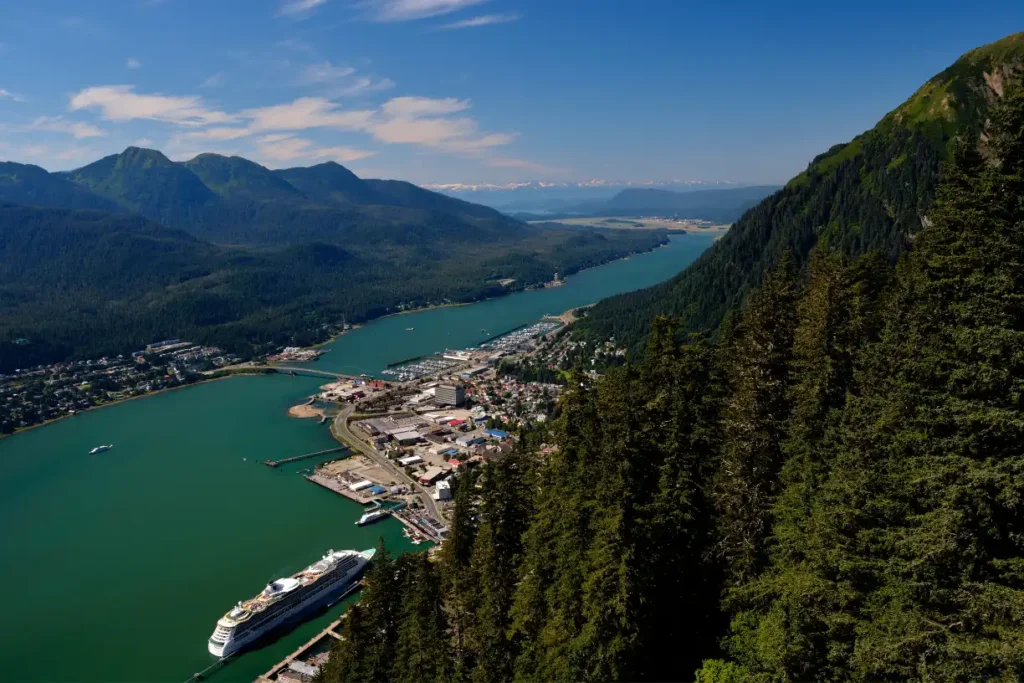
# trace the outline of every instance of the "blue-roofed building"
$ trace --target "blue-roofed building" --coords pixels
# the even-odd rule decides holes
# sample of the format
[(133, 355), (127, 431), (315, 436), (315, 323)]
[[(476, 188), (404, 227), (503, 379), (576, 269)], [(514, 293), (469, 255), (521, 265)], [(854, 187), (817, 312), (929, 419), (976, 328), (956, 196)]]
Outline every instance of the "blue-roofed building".
[(489, 429), (484, 432), (490, 437), (497, 440), (504, 440), (510, 437), (509, 433), (505, 431), (496, 429)]
[(379, 485), (375, 485), (369, 489), (369, 492), (374, 495), (380, 495), (386, 493), (387, 489), (384, 487)]

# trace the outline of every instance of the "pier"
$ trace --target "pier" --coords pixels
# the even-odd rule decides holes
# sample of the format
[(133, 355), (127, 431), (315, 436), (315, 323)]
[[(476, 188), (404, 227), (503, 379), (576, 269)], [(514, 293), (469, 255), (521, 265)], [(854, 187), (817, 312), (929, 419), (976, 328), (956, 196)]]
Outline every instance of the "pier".
[(263, 463), (273, 469), (282, 465), (303, 460), (322, 456), (338, 452), (347, 451), (347, 447), (342, 446), (333, 448), (311, 453), (294, 456), (278, 460), (268, 460)]
[(306, 479), (318, 485), (361, 505), (368, 505), (373, 502), (373, 498), (366, 498), (351, 491), (343, 484), (331, 478), (315, 474), (305, 475)]
[[(335, 640), (342, 640), (341, 636), (336, 630), (347, 615), (343, 614), (324, 629), (264, 674), (256, 679), (253, 683), (274, 683), (278, 674), (288, 668), (290, 664), (298, 659), (315, 647), (325, 638), (329, 637)], [(339, 600), (344, 599), (362, 587), (361, 580), (343, 594)]]

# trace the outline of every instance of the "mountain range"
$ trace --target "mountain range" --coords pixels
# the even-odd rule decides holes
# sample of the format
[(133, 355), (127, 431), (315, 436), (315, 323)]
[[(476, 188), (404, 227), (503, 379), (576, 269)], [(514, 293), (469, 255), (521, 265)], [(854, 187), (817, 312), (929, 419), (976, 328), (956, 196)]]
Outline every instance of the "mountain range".
[(892, 263), (913, 243), (914, 236), (926, 222), (943, 161), (947, 159), (960, 134), (971, 140), (986, 126), (990, 106), (1001, 97), (1005, 84), (1024, 75), (1024, 33), (1018, 33), (969, 52), (921, 86), (909, 99), (890, 112), (872, 129), (821, 154), (785, 186), (746, 212), (721, 239), (680, 275), (655, 287), (610, 298), (593, 307), (579, 326), (579, 334), (596, 339), (611, 338), (641, 354), (653, 319), (658, 313), (679, 317), (684, 330), (712, 329), (760, 283), (765, 273), (788, 252), (797, 266), (804, 266), (815, 245), (829, 245), (850, 258), (877, 251)]
[[(775, 186), (746, 186), (726, 189), (695, 189), (685, 192), (648, 188), (633, 188), (621, 190), (611, 198), (580, 203), (564, 202), (544, 213), (514, 212), (513, 217), (523, 220), (546, 220), (592, 216), (619, 216), (624, 217), (647, 216), (673, 216), (711, 221), (722, 224), (733, 222), (748, 209), (779, 188)], [(507, 204), (502, 210), (509, 211)]]
[(70, 358), (128, 352), (159, 338), (186, 337), (248, 355), (267, 344), (307, 344), (324, 339), (343, 318), (354, 324), (410, 306), (475, 300), (509, 291), (497, 282), (511, 278), (519, 288), (655, 246), (666, 239), (664, 233), (641, 235), (611, 230), (556, 229), (529, 225), (490, 209), (399, 181), (361, 179), (333, 161), (308, 168), (271, 170), (243, 158), (204, 154), (180, 164), (153, 149), (131, 148), (67, 173), (49, 173), (38, 167), (10, 162), (0, 164), (0, 371)]
[(457, 183), (424, 185), (426, 189), (499, 209), (507, 213), (516, 212), (530, 212), (563, 211), (580, 203), (606, 201), (625, 189), (659, 189), (681, 193), (703, 190), (726, 189), (741, 187), (739, 183), (684, 180), (652, 181), (627, 181), (590, 179), (579, 181), (532, 181), (501, 184), (473, 184)]

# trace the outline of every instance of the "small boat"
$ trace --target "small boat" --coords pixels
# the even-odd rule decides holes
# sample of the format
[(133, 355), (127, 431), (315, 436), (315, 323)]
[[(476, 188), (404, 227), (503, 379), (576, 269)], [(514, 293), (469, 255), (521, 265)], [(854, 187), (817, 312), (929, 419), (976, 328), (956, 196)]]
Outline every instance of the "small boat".
[(406, 328), (406, 331), (413, 331), (414, 329), (414, 327), (410, 327)]
[(98, 446), (89, 451), (89, 454), (92, 455), (99, 454), (108, 451), (113, 448), (112, 444), (108, 445), (104, 445)]
[(362, 515), (356, 523), (359, 526), (369, 525), (386, 517), (391, 514), (391, 510), (384, 508), (378, 504), (378, 506)]

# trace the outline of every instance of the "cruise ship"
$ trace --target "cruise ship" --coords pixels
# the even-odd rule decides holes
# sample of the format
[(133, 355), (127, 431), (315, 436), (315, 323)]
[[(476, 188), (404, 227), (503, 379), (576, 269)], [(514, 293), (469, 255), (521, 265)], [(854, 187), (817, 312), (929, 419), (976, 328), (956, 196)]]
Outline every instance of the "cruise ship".
[(232, 655), (284, 623), (297, 621), (300, 616), (335, 601), (358, 580), (376, 552), (372, 549), (360, 552), (351, 550), (339, 551), (330, 550), (322, 559), (292, 576), (271, 581), (261, 593), (252, 599), (239, 603), (219, 620), (208, 642), (209, 653), (222, 658)]

